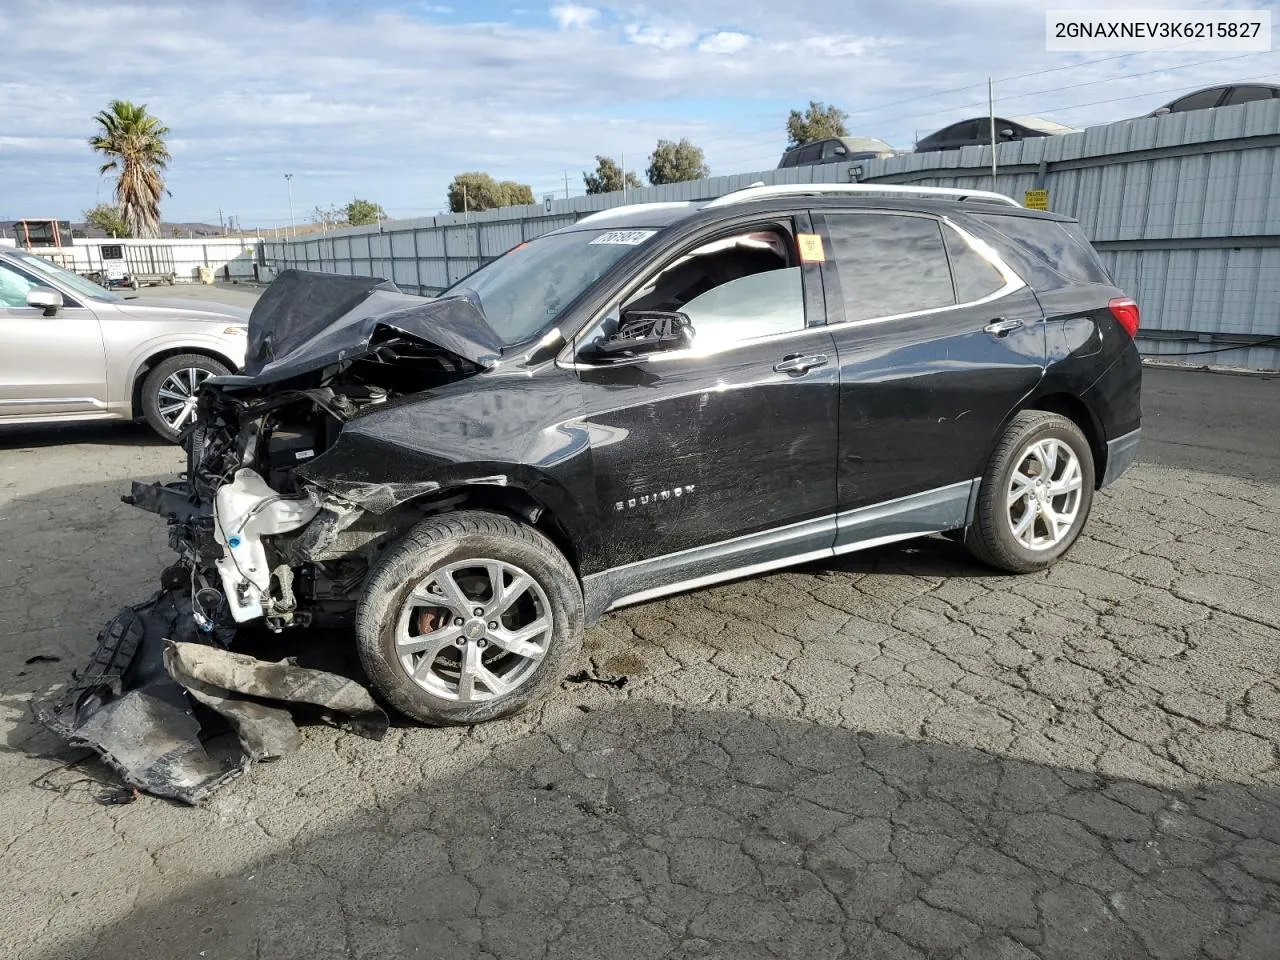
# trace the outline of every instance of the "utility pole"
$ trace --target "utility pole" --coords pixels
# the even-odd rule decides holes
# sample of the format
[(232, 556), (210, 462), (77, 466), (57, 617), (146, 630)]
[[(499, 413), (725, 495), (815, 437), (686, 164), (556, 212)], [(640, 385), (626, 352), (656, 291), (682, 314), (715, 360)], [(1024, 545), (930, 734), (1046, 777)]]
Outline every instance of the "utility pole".
[(992, 153), (991, 162), (992, 188), (994, 192), (997, 188), (997, 165), (996, 150), (997, 146), (994, 110), (993, 87), (992, 80), (989, 76), (988, 80), (990, 133)]
[(223, 235), (226, 236), (227, 231), (221, 207), (219, 207), (218, 210), (219, 215), (220, 227)]
[(566, 200), (570, 199), (569, 198), (569, 175), (566, 169), (564, 176), (564, 195)]
[(626, 205), (627, 193), (627, 182), (625, 160), (625, 152), (623, 152), (620, 157), (621, 161), (622, 181), (623, 205)]
[(296, 223), (294, 213), (291, 185), (293, 174), (287, 173), (283, 174), (288, 186), (291, 232), (293, 237), (296, 238)]

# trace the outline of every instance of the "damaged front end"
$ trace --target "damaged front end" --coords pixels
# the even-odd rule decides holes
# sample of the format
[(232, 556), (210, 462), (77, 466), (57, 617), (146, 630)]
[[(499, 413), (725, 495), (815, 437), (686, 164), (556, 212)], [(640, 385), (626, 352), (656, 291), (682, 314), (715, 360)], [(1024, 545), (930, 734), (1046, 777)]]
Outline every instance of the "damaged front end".
[[(184, 437), (188, 466), (182, 479), (164, 484), (135, 483), (125, 501), (166, 518), (176, 563), (163, 574), (161, 591), (148, 602), (127, 608), (103, 630), (91, 662), (59, 700), (37, 705), (37, 718), (68, 740), (95, 748), (135, 787), (192, 802), (254, 760), (274, 755), (295, 741), (290, 718), (278, 703), (311, 702), (357, 732), (381, 736), (387, 720), (363, 688), (353, 696), (346, 678), (284, 661), (272, 665), (244, 656), (284, 629), (342, 623), (352, 612), (379, 549), (431, 507), (405, 506), (440, 487), (429, 478), (383, 484), (325, 469), (325, 457), (351, 423), (482, 371), (495, 362), (501, 345), (474, 306), (464, 301), (429, 301), (402, 295), (386, 282), (290, 272), (268, 287), (250, 319), (249, 358), (244, 374), (210, 379), (200, 393), (197, 421)], [(236, 731), (240, 749), (216, 759), (200, 743), (220, 725), (200, 722), (211, 712)]]

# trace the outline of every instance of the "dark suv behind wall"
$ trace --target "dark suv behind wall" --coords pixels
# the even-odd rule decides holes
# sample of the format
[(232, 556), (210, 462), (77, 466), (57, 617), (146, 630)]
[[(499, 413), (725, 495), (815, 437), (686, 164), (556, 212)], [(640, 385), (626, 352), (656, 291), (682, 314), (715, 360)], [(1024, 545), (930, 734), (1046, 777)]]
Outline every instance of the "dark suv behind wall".
[(245, 375), (215, 379), (203, 392), (186, 483), (135, 490), (135, 500), (172, 517), (174, 542), (203, 616), (228, 628), (259, 620), (277, 629), (354, 612), (356, 643), (373, 683), (399, 710), (428, 723), (469, 723), (512, 713), (560, 678), (586, 627), (614, 608), (743, 576), (928, 534), (950, 533), (982, 561), (1010, 572), (1040, 571), (1062, 556), (1082, 532), (1096, 489), (1116, 479), (1134, 460), (1140, 424), (1137, 306), (1115, 286), (1075, 222), (975, 190), (798, 185), (750, 188), (708, 203), (640, 205), (609, 210), (515, 248), (431, 301), (404, 295), (383, 280), (286, 273), (265, 293), (252, 317)]

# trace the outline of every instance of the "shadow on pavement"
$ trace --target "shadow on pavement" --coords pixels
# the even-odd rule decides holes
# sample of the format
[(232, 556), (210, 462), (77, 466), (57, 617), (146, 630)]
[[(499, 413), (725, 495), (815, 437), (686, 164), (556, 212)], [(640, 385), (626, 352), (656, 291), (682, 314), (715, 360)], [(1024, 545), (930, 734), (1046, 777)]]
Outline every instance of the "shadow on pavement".
[[(183, 891), (145, 902), (95, 940), (50, 944), (32, 957), (197, 956), (208, 958), (355, 957), (528, 958), (860, 957), (1071, 958), (1275, 958), (1280, 935), (1280, 792), (1217, 782), (1183, 793), (987, 755), (978, 751), (730, 712), (698, 712), (627, 702), (582, 713), (412, 784), (338, 821), (323, 815), (327, 803), (348, 808), (351, 799), (316, 787), (296, 803), (313, 808), (313, 817), (260, 804), (255, 821), (273, 852), (248, 865), (220, 871), (217, 839), (156, 858)], [(418, 753), (423, 762), (452, 733), (413, 730), (399, 736), (399, 754)], [(378, 777), (379, 751), (365, 749), (346, 763), (368, 768), (335, 773), (335, 783)]]
[(13, 450), (75, 444), (89, 444), (109, 446), (145, 446), (168, 447), (173, 445), (162, 439), (146, 423), (121, 421), (94, 421), (79, 423), (55, 424), (6, 424), (0, 421), (0, 450)]

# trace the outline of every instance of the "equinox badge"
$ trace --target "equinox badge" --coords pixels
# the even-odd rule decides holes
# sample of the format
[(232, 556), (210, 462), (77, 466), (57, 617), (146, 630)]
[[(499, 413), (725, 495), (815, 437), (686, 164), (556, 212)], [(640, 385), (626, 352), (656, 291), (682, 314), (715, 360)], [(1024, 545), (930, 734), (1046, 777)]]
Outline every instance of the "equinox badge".
[(659, 491), (615, 503), (615, 512), (620, 512), (654, 504), (660, 501), (666, 501), (684, 496), (694, 494), (697, 485), (689, 484)]

